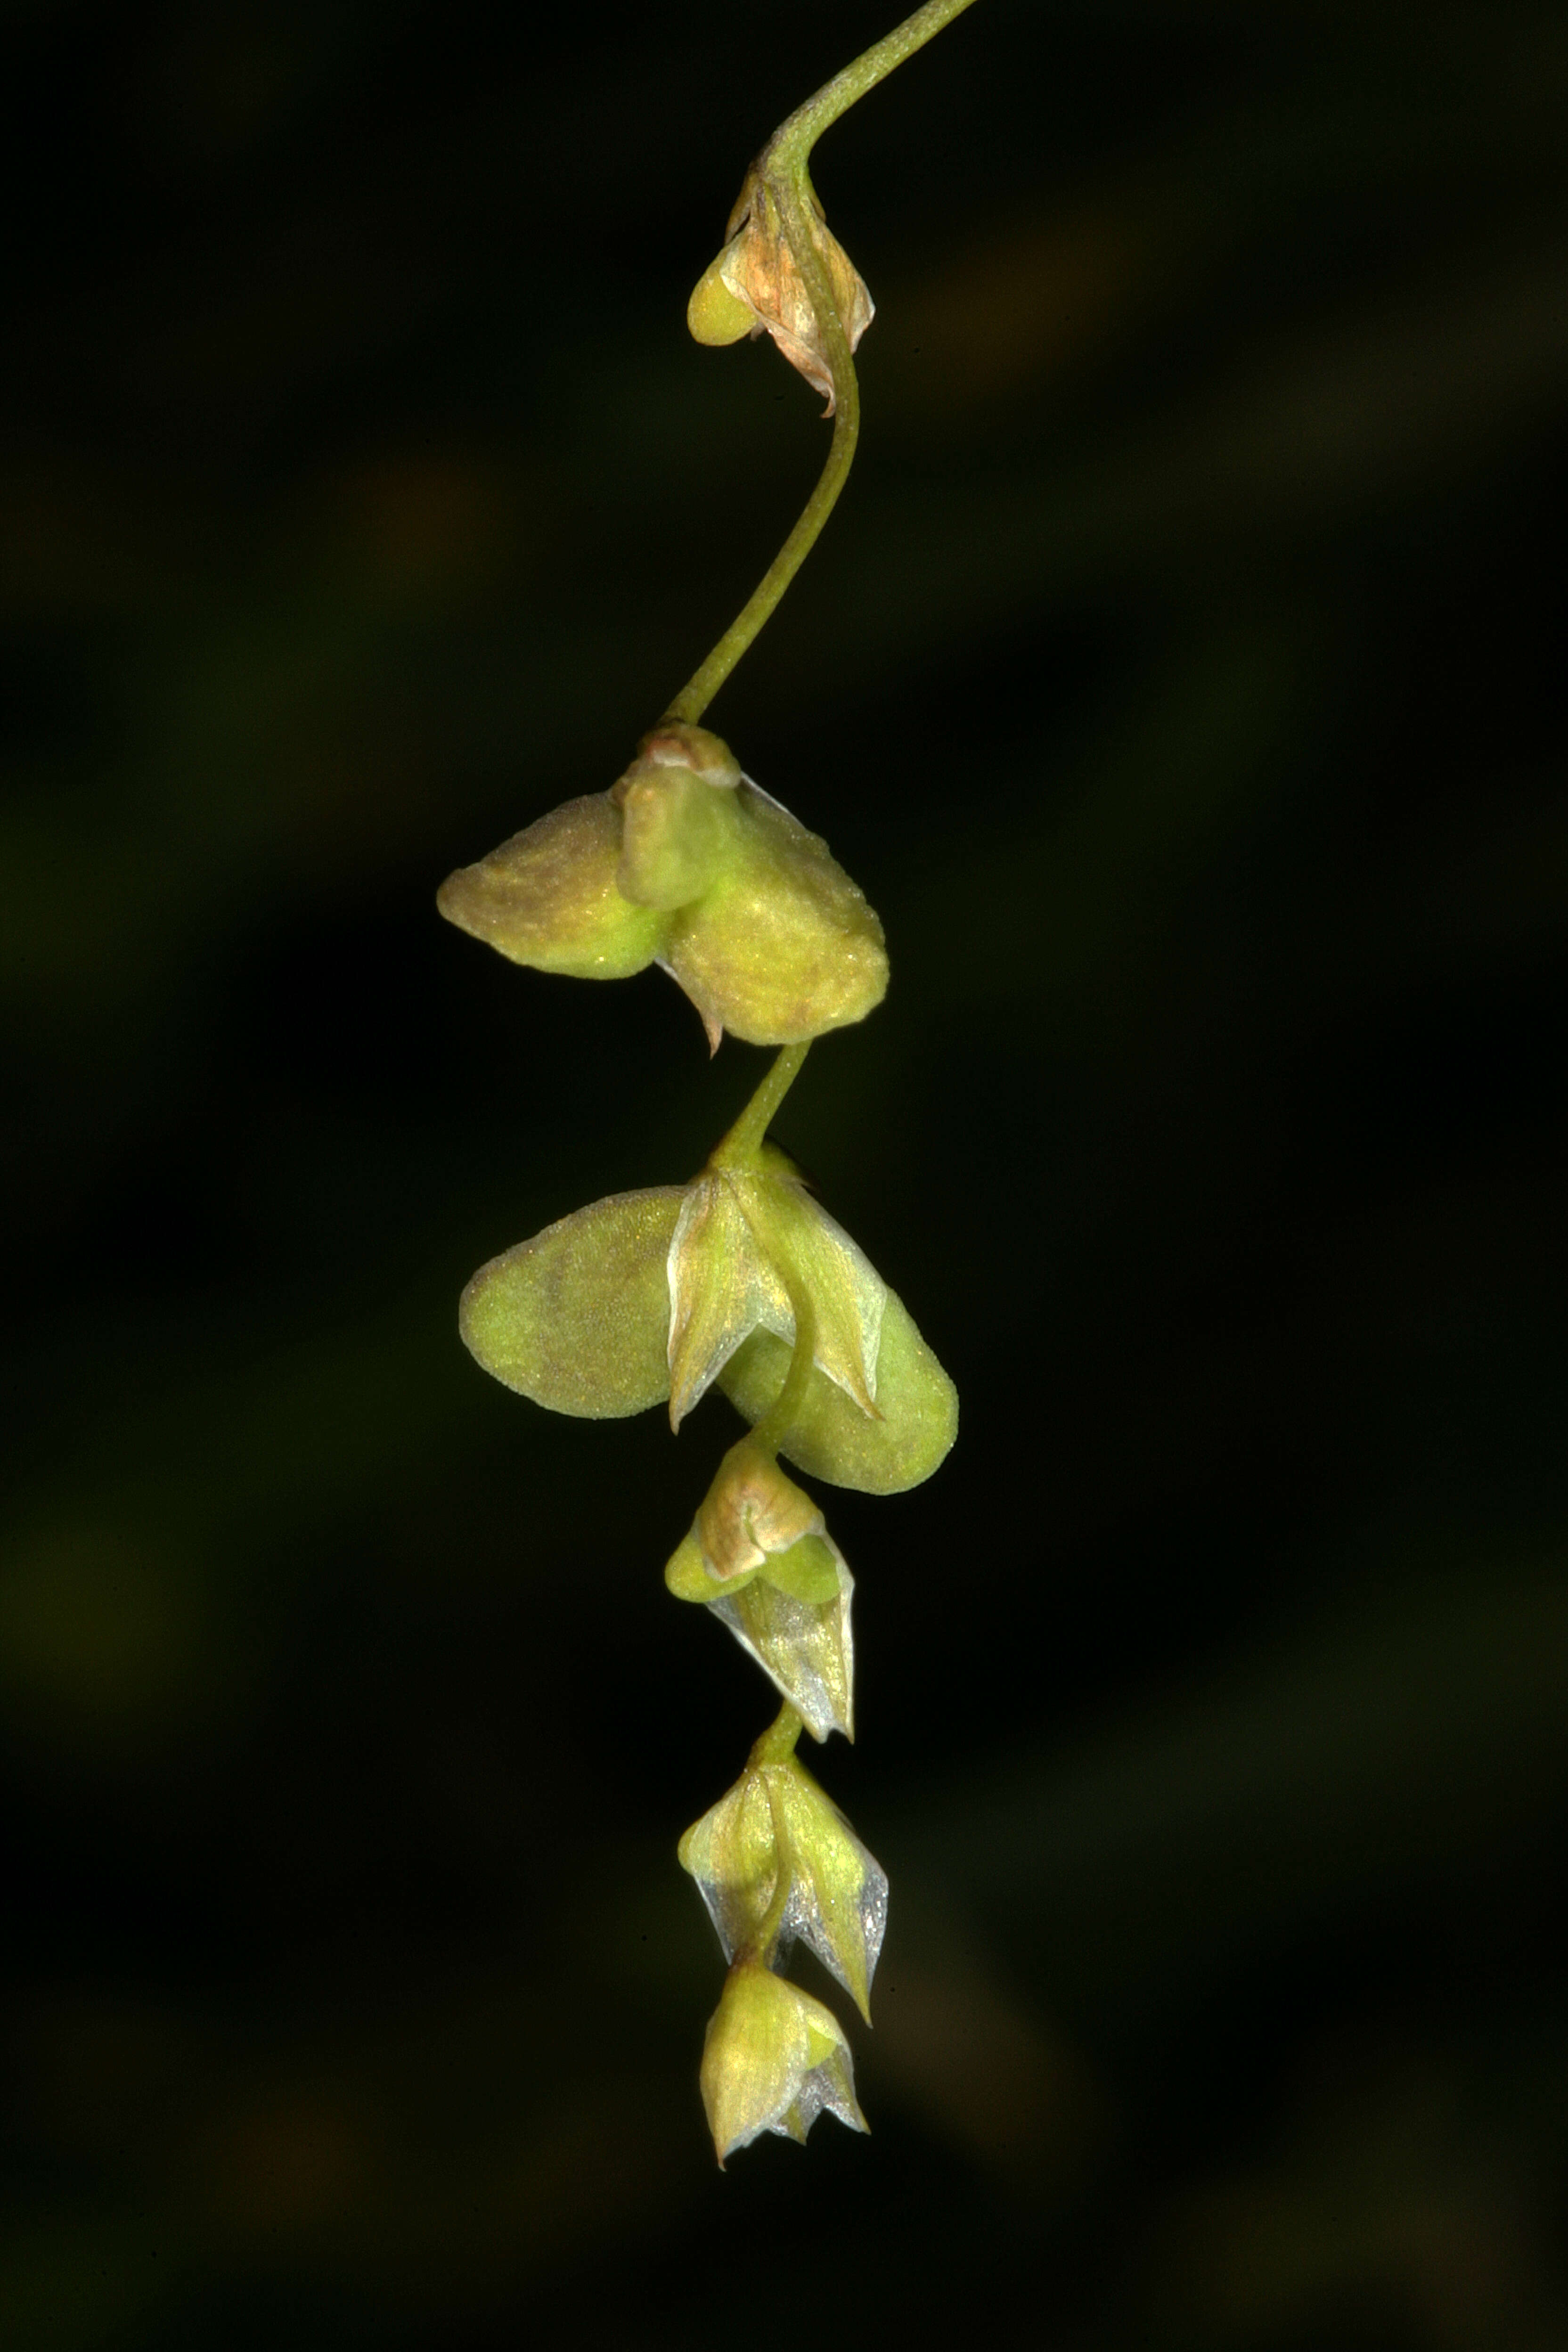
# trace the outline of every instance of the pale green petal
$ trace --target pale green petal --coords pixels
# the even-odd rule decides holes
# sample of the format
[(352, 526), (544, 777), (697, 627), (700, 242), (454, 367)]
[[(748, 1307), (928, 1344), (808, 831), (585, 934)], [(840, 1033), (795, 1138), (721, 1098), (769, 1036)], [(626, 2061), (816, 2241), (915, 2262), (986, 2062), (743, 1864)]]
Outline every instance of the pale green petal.
[(721, 346), (734, 342), (752, 331), (758, 322), (755, 311), (724, 284), (721, 273), (724, 257), (722, 254), (708, 268), (690, 297), (687, 314), (689, 329), (694, 339), (704, 345)]
[(724, 858), (738, 824), (733, 790), (723, 782), (714, 782), (687, 768), (644, 761), (616, 786), (623, 828), (617, 886), (624, 898), (644, 907), (673, 910), (697, 898), (710, 886)]
[(469, 1280), (459, 1305), (459, 1332), (478, 1361), (504, 1384), (554, 1412), (603, 1419), (633, 1414), (663, 1401), (670, 1391), (668, 1358), (669, 1247), (685, 1195), (681, 1187), (660, 1187), (612, 1197), (582, 1209), (488, 1263)]
[[(957, 1392), (895, 1293), (887, 1292), (877, 1360), (877, 1420), (868, 1419), (844, 1391), (815, 1371), (800, 1407), (780, 1444), (781, 1453), (807, 1475), (867, 1493), (889, 1494), (919, 1485), (938, 1468), (957, 1436)], [(757, 1422), (779, 1392), (788, 1369), (791, 1349), (767, 1331), (758, 1331), (730, 1359), (718, 1382), (748, 1423)]]
[(701, 1548), (694, 1534), (689, 1534), (667, 1563), (664, 1573), (667, 1588), (678, 1600), (706, 1605), (713, 1596), (716, 1581), (706, 1564)]
[(810, 1295), (816, 1324), (813, 1351), (815, 1363), (868, 1415), (876, 1412), (878, 1359), (887, 1287), (863, 1252), (798, 1181), (763, 1173), (732, 1178), (738, 1198), (763, 1249), (774, 1262), (784, 1265)]
[(676, 1429), (747, 1337), (759, 1327), (792, 1341), (795, 1320), (780, 1274), (763, 1252), (729, 1177), (710, 1172), (688, 1189), (668, 1251), (668, 1359), (671, 1425)]

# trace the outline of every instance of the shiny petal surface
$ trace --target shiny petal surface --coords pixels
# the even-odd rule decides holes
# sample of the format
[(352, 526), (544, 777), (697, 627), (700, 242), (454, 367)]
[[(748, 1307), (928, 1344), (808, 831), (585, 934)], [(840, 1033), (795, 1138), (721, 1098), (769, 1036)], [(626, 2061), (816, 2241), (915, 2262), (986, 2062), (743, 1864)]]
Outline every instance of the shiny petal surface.
[(741, 1205), (763, 1248), (774, 1262), (785, 1265), (810, 1293), (816, 1325), (813, 1352), (815, 1364), (868, 1416), (876, 1413), (878, 1364), (887, 1287), (863, 1252), (798, 1181), (771, 1174), (734, 1179)]

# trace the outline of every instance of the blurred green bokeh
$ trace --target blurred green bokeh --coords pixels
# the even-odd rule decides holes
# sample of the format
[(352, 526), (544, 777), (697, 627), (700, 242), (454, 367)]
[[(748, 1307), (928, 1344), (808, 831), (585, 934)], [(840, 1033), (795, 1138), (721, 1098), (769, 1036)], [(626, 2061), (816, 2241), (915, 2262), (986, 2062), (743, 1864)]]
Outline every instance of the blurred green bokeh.
[(751, 587), (804, 497), (826, 439), (815, 399), (765, 346), (699, 351), (683, 318), (753, 148), (892, 11), (814, 0), (765, 25), (704, 1), (546, 18), (479, 5), (17, 0), (0, 16), (11, 322), (0, 395), (0, 983), (14, 1261), (0, 1618), (8, 1923), (0, 2338), (9, 2352), (543, 2343), (663, 2352), (755, 2334), (759, 2244), (789, 2334), (828, 2292), (870, 2344), (993, 2333), (1087, 2352), (1546, 2352), (1567, 2342), (1568, 1549), (1562, 1282), (1568, 858), (1560, 575), (1568, 500), (1568, 28), (1560, 7), (985, 0), (823, 143), (816, 184), (873, 295), (861, 459), (828, 537), (711, 716), (753, 776), (829, 842), (886, 922), (894, 979), (884, 1008), (814, 1054), (780, 1129), (960, 1381), (960, 1444), (918, 1495), (831, 1501), (857, 1585), (859, 1742), (808, 1759), (892, 1879), (874, 2035), (851, 2029), (873, 2138), (760, 2145), (715, 2175), (695, 2085), (720, 1955), (673, 1848), (737, 1772), (771, 1695), (722, 1631), (670, 1602), (660, 1572), (738, 1423), (717, 1394), (685, 1428), (552, 1421), (481, 1378), (456, 1340), (456, 1296), (479, 1262), (594, 1197), (691, 1176), (765, 1064), (731, 1043), (711, 1066), (691, 1009), (659, 973), (599, 989), (520, 973), (436, 920), (435, 885), (553, 803), (605, 786)]

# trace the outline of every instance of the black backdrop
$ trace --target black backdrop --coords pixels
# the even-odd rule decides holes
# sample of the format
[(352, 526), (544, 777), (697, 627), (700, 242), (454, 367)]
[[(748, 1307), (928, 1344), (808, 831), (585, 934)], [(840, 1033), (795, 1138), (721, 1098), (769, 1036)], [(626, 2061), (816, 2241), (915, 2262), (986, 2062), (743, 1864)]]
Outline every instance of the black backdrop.
[(717, 1398), (686, 1429), (553, 1422), (485, 1381), (455, 1340), (455, 1294), (479, 1260), (601, 1192), (690, 1175), (764, 1065), (731, 1043), (710, 1066), (691, 1010), (660, 974), (598, 989), (519, 973), (436, 920), (437, 881), (561, 798), (604, 786), (752, 583), (820, 461), (818, 404), (766, 345), (699, 351), (682, 318), (754, 146), (888, 17), (868, 0), (550, 12), (339, 0), (102, 7), (12, 2), (0, 78), (10, 323), (1, 391), (6, 1229), (16, 1244), (0, 1598), (8, 2217), (0, 2248), (0, 2334), (9, 2347), (667, 2346), (994, 2335), (1058, 2347), (1542, 2348), (1565, 2340), (1563, 1824), (1568, 1780), (1561, 1257), (1565, 901), (1560, 606), (1568, 355), (1567, 39), (1557, 7), (985, 0), (826, 139), (817, 185), (881, 307), (863, 349), (864, 451), (827, 539), (711, 715), (756, 778), (828, 838), (886, 920), (895, 978), (875, 1018), (815, 1052), (779, 1131), (917, 1316), (962, 1389), (961, 1442), (931, 1485), (895, 1502), (830, 1498), (858, 1585), (860, 1740), (812, 1759), (892, 1874), (892, 1925), (859, 2076), (875, 2136), (763, 2143), (715, 2174), (694, 2084), (720, 1960), (673, 1843), (737, 1771), (769, 1696), (721, 1629), (668, 1599), (659, 1574), (729, 1432)]

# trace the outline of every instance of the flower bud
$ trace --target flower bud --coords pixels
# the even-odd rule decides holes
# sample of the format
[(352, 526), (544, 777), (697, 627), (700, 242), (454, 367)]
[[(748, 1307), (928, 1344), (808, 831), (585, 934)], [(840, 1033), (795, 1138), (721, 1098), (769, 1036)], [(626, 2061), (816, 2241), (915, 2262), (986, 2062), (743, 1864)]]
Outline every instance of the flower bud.
[[(779, 1763), (751, 1763), (738, 1782), (682, 1837), (679, 1859), (697, 1883), (728, 1959), (755, 1941), (769, 1916), (783, 1910), (775, 1948), (776, 1964), (783, 1966), (795, 1939), (803, 1940), (852, 1996), (869, 2022), (868, 1991), (886, 1927), (889, 1889), (885, 1874), (831, 1801), (794, 1756)], [(781, 1873), (787, 1883), (782, 1906), (777, 1904)]]
[(851, 2055), (844, 2032), (829, 2010), (752, 1958), (742, 1958), (731, 1969), (718, 2010), (707, 2028), (700, 2073), (702, 2098), (721, 2168), (730, 2155), (766, 2131), (804, 2142), (811, 2125), (826, 2108), (855, 2130), (868, 2129), (855, 2097)]
[[(835, 410), (835, 394), (825, 340), (776, 199), (760, 164), (752, 168), (726, 228), (728, 243), (700, 281), (689, 305), (688, 324), (696, 341), (711, 344), (730, 343), (745, 331), (769, 333), (780, 352), (826, 399), (828, 415)], [(868, 289), (827, 227), (821, 206), (813, 194), (807, 217), (810, 235), (827, 276), (852, 352), (875, 313)]]
[(789, 1480), (765, 1449), (743, 1439), (725, 1456), (689, 1535), (666, 1566), (666, 1584), (677, 1598), (709, 1605), (796, 1709), (819, 1742), (836, 1728), (853, 1737), (853, 1646), (849, 1615), (854, 1581), (813, 1500)]

